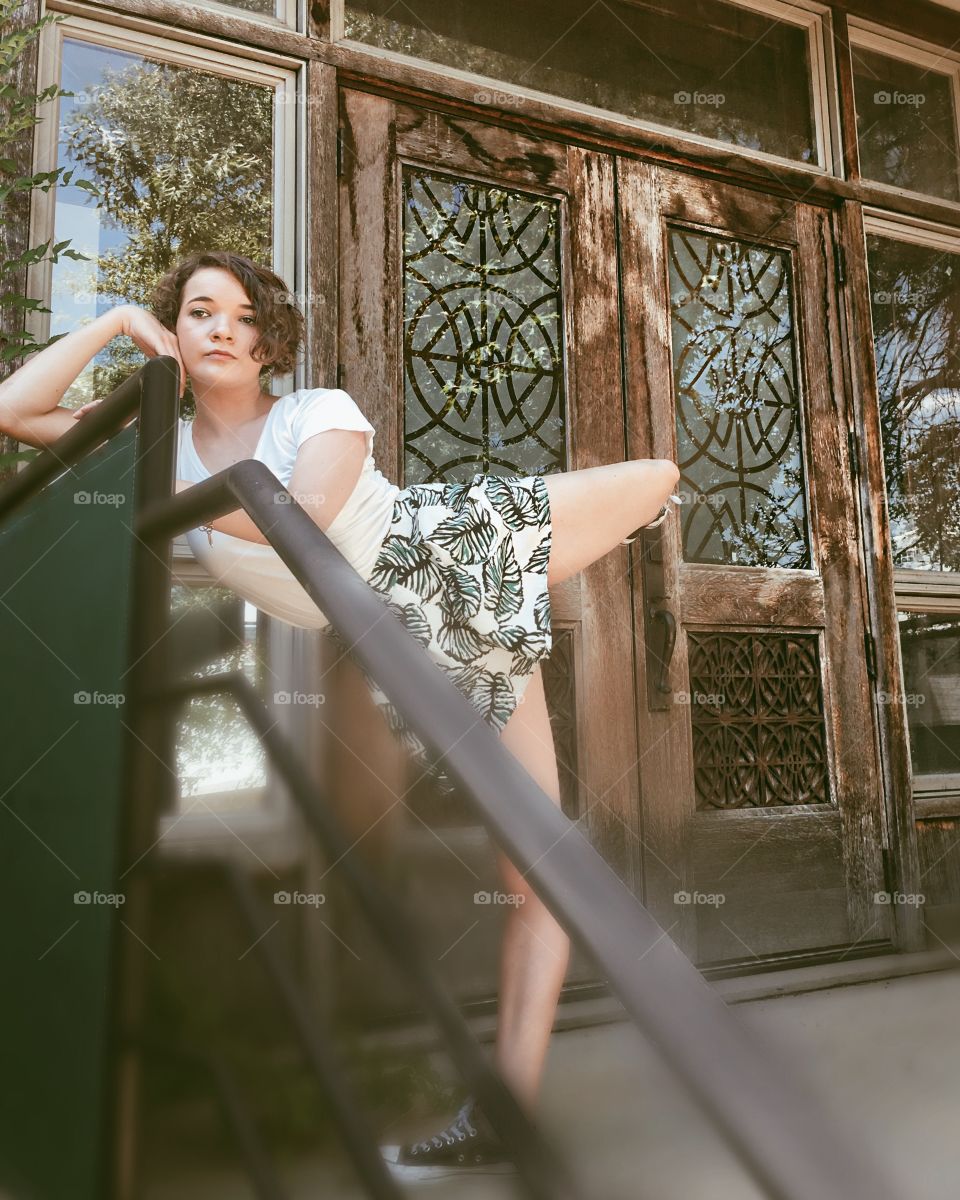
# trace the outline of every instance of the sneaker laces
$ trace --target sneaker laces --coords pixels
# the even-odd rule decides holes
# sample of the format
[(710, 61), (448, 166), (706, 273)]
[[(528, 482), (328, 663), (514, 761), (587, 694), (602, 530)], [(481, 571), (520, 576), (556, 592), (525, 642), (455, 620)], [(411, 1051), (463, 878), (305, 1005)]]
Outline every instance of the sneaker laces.
[(474, 1100), (468, 1100), (459, 1111), (453, 1121), (444, 1129), (428, 1138), (415, 1143), (412, 1148), (414, 1152), (418, 1152), (440, 1147), (464, 1141), (469, 1137), (476, 1136), (478, 1132), (476, 1127), (471, 1121), (469, 1115), (473, 1108)]

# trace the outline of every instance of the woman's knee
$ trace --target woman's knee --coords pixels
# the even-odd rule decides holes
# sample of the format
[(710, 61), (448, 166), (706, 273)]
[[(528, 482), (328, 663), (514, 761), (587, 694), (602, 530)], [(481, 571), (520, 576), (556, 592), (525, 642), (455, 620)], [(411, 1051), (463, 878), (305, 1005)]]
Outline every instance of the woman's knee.
[(638, 527), (652, 520), (676, 486), (680, 470), (671, 459), (633, 459), (600, 467), (545, 477), (550, 501), (553, 535), (548, 571), (548, 583), (553, 586), (578, 573), (615, 548)]
[(661, 480), (663, 485), (668, 491), (673, 489), (680, 477), (680, 469), (674, 461), (669, 459), (637, 459), (629, 461), (642, 465), (649, 479), (649, 471), (654, 471)]

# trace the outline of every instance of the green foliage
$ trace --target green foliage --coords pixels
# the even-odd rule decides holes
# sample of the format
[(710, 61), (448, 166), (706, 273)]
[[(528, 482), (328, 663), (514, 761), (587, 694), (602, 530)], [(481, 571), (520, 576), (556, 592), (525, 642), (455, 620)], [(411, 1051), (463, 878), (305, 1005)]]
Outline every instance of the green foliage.
[[(15, 142), (40, 121), (39, 108), (60, 96), (69, 94), (53, 84), (40, 93), (22, 93), (9, 82), (14, 66), (47, 25), (65, 20), (63, 16), (48, 13), (35, 23), (13, 26), (12, 22), (21, 0), (0, 0), (0, 93), (0, 221), (8, 221), (12, 196), (36, 191), (47, 192), (55, 185), (71, 183), (74, 172), (65, 168), (20, 175), (13, 153)], [(50, 313), (40, 301), (20, 294), (16, 281), (27, 268), (43, 261), (58, 263), (62, 257), (85, 261), (88, 257), (69, 248), (69, 239), (55, 244), (52, 239), (8, 258), (0, 258), (0, 308), (5, 318), (0, 334), (0, 376), (8, 375), (11, 364), (52, 344), (58, 337), (40, 343), (23, 324), (28, 313)], [(13, 467), (15, 463), (35, 457), (40, 452), (33, 450), (0, 455), (0, 471)], [(86, 180), (77, 180), (76, 185), (97, 196), (97, 189)]]
[(268, 89), (171, 65), (143, 61), (107, 71), (87, 103), (73, 109), (63, 129), (65, 147), (101, 187), (102, 218), (129, 236), (120, 254), (111, 250), (98, 258), (97, 292), (120, 303), (145, 304), (158, 279), (178, 255), (197, 250), (224, 248), (260, 260), (269, 254), (272, 198), (266, 167), (270, 157), (272, 95)]
[[(272, 93), (268, 88), (167, 64), (142, 61), (103, 71), (103, 79), (64, 120), (64, 147), (99, 188), (102, 222), (127, 234), (121, 251), (110, 250), (97, 257), (94, 279), (79, 273), (72, 286), (83, 292), (95, 287), (99, 296), (146, 307), (157, 281), (178, 258), (193, 251), (227, 249), (263, 262), (271, 256), (273, 206), (270, 167), (272, 151)], [(116, 339), (92, 369), (92, 392), (101, 396), (109, 393), (142, 364), (143, 357), (133, 344)], [(180, 412), (189, 417), (193, 398), (188, 386)]]

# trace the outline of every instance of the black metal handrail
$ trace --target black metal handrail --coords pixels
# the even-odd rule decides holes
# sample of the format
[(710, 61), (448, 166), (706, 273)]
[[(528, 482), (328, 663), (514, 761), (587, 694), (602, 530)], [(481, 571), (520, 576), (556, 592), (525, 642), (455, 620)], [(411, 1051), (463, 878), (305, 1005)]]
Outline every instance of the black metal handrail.
[[(230, 693), (239, 706), (307, 824), (351, 888), (379, 941), (445, 1034), (451, 1055), (479, 1097), (514, 1154), (533, 1196), (556, 1200), (581, 1196), (565, 1168), (558, 1164), (555, 1153), (516, 1103), (487, 1058), (462, 1013), (445, 988), (419, 936), (416, 924), (396, 897), (387, 894), (352, 851), (353, 841), (345, 835), (324, 792), (309, 776), (295, 750), (246, 676), (238, 671), (160, 685), (152, 689), (145, 698), (150, 704), (172, 704), (200, 695)], [(232, 864), (223, 864), (224, 876), (239, 901), (252, 933), (258, 938), (270, 924), (257, 910), (254, 897)], [(284, 995), (302, 1040), (305, 1036), (303, 1016), (289, 1002), (292, 988), (266, 938), (256, 944), (264, 952), (267, 972)], [(158, 863), (155, 849), (142, 865), (150, 869)]]
[[(715, 1122), (752, 1175), (774, 1200), (882, 1200), (893, 1196), (887, 1184), (801, 1084), (781, 1052), (745, 1028), (580, 832), (532, 779), (463, 696), (262, 462), (242, 461), (171, 499), (173, 442), (177, 413), (176, 391), (168, 386), (150, 419), (149, 449), (154, 434), (163, 448), (167, 498), (146, 503), (136, 522), (136, 533), (154, 553), (176, 535), (239, 508), (247, 512), (307, 592), (422, 741), (439, 756), (486, 827), (571, 936), (592, 957), (627, 1012), (687, 1084), (694, 1099)], [(535, 1189), (538, 1135), (498, 1078), (483, 1071), (472, 1079), (481, 1102)], [(56, 446), (60, 460), (81, 445), (73, 431)], [(159, 362), (176, 379), (175, 360), (158, 358), (141, 369), (146, 374)], [(120, 413), (122, 388), (103, 403)], [(305, 809), (314, 823), (319, 806), (310, 802)], [(145, 437), (148, 412), (141, 412), (141, 438)], [(282, 764), (285, 751), (277, 744), (274, 754)], [(551, 1195), (575, 1194), (571, 1185)], [(267, 729), (260, 736), (276, 741)]]

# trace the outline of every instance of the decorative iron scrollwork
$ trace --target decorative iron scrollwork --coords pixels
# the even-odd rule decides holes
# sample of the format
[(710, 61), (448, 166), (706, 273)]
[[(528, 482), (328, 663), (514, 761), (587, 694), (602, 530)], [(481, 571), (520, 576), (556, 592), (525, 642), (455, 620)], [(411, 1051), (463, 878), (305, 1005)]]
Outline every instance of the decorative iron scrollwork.
[(407, 167), (403, 173), (405, 437), (404, 483), (468, 479), (476, 472), (505, 475), (541, 474), (565, 468), (562, 302), (560, 283), (560, 208), (557, 200)]
[(678, 492), (685, 493), (682, 532), (684, 561), (808, 569), (811, 559), (804, 485), (801, 421), (789, 254), (783, 250), (675, 228), (668, 233), (678, 464), (682, 472)]
[(695, 789), (698, 808), (735, 808), (830, 803), (821, 672), (816, 635), (793, 633), (737, 633), (696, 631), (688, 633), (691, 718), (693, 731)]

